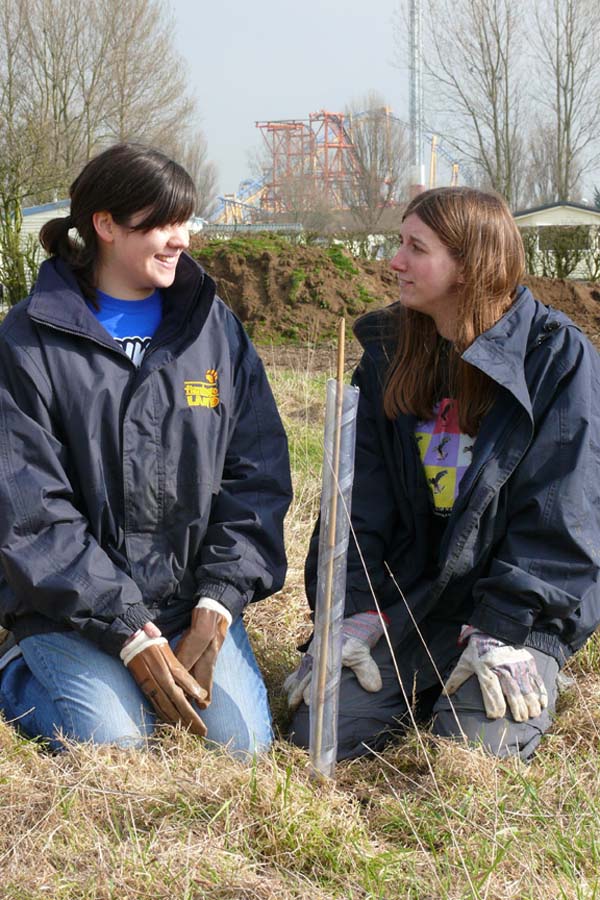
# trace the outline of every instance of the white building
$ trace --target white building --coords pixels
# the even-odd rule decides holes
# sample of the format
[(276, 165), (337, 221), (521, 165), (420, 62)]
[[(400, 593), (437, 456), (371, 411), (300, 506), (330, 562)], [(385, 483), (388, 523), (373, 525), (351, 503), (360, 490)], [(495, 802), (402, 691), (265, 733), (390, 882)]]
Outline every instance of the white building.
[(530, 269), (535, 274), (555, 275), (552, 255), (556, 240), (557, 229), (565, 228), (565, 238), (563, 252), (565, 259), (571, 254), (573, 268), (568, 277), (590, 280), (596, 280), (600, 273), (600, 209), (585, 204), (567, 201), (560, 201), (514, 212), (513, 216), (519, 228), (524, 229), (523, 234)]
[(562, 201), (513, 212), (513, 216), (519, 227), (552, 226), (600, 225), (600, 209), (579, 203)]
[(70, 211), (70, 200), (58, 200), (53, 202), (31, 207), (22, 208), (22, 220), (21, 235), (24, 243), (31, 240), (34, 241), (38, 249), (37, 259), (40, 263), (44, 257), (44, 252), (38, 241), (39, 231), (44, 224), (51, 219), (55, 218), (68, 216)]

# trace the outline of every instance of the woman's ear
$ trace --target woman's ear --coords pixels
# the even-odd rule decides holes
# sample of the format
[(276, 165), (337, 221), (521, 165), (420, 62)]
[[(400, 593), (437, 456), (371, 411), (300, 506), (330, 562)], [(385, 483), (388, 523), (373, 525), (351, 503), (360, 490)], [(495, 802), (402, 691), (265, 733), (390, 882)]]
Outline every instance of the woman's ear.
[(114, 229), (115, 223), (111, 213), (107, 211), (97, 211), (92, 214), (92, 222), (96, 233), (99, 239), (107, 243), (112, 243), (114, 240)]

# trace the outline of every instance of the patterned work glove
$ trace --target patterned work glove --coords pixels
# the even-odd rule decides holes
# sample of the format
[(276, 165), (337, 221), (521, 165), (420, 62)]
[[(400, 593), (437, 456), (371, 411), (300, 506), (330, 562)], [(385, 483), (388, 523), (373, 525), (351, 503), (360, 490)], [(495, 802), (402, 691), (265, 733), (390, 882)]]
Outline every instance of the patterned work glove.
[(223, 605), (212, 599), (202, 597), (192, 612), (190, 627), (184, 634), (176, 648), (175, 655), (186, 670), (190, 671), (196, 681), (206, 692), (204, 707), (208, 706), (211, 700), (214, 672), (217, 656), (223, 643), (232, 620), (231, 614)]
[(505, 717), (507, 701), (515, 721), (522, 722), (539, 716), (548, 703), (547, 691), (542, 679), (538, 674), (535, 659), (526, 649), (509, 646), (497, 639), (470, 626), (463, 626), (459, 643), (468, 642), (467, 646), (447, 681), (445, 687), (446, 694), (451, 695), (472, 675), (477, 676), (481, 690), (487, 717), (492, 719)]
[[(370, 652), (384, 633), (384, 627), (380, 615), (375, 611), (368, 611), (345, 618), (342, 624), (342, 665), (352, 669), (363, 689), (370, 692), (381, 691), (382, 683), (380, 671)], [(299, 667), (285, 679), (284, 688), (288, 695), (288, 705), (291, 710), (295, 710), (302, 700), (309, 705), (313, 663), (312, 640), (300, 663)]]
[(200, 736), (206, 736), (206, 728), (190, 701), (194, 701), (203, 707), (206, 693), (175, 657), (170, 648), (167, 639), (162, 636), (149, 636), (146, 631), (140, 630), (120, 651), (121, 658), (144, 694), (148, 697), (161, 719), (170, 724), (181, 724), (194, 734)]

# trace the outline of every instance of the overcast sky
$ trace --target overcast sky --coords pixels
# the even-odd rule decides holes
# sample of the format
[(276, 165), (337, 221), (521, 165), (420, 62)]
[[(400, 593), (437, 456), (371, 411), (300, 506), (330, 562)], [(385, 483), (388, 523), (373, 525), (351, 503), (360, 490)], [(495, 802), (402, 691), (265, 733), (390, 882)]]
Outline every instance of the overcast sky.
[(374, 90), (380, 93), (398, 117), (408, 118), (408, 75), (395, 66), (398, 0), (302, 0), (292, 3), (282, 0), (170, 0), (176, 21), (176, 47), (187, 62), (192, 89), (198, 100), (202, 128), (207, 139), (209, 154), (219, 168), (219, 191), (235, 192), (241, 180), (252, 175), (247, 155), (260, 149), (262, 137), (254, 122), (272, 119), (308, 118), (309, 113), (323, 109), (336, 112)]

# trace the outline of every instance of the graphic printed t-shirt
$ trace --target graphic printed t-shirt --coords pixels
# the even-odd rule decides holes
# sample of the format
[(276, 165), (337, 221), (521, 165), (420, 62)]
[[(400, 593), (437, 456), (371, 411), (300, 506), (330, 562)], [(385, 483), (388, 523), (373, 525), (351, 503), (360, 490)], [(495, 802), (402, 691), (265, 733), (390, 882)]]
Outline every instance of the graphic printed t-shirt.
[(139, 367), (149, 344), (162, 319), (162, 298), (159, 290), (155, 290), (150, 296), (141, 300), (124, 300), (116, 298), (98, 290), (96, 297), (101, 310), (90, 308), (98, 320), (121, 347), (134, 364)]
[(415, 427), (415, 434), (427, 481), (432, 493), (435, 513), (440, 516), (446, 517), (450, 515), (459, 490), (461, 480), (471, 462), (475, 438), (460, 432), (456, 404), (453, 399), (445, 398), (434, 406), (434, 418), (429, 421), (418, 421)]

